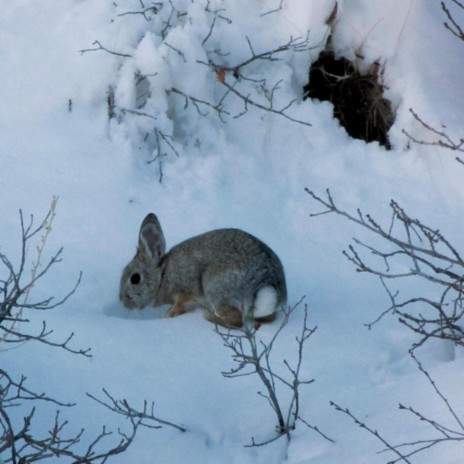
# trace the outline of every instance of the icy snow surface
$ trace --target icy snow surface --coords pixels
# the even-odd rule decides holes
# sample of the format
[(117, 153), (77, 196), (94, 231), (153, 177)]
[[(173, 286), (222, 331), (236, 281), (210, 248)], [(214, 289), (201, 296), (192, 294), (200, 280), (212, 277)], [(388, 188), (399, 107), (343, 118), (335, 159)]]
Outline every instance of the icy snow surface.
[[(383, 62), (386, 93), (396, 107), (396, 122), (389, 135), (395, 148), (388, 152), (374, 143), (350, 139), (333, 117), (331, 104), (300, 100), (310, 65), (316, 59), (328, 32), (325, 22), (334, 5), (324, 0), (283, 0), (281, 11), (277, 0), (172, 1), (189, 19), (175, 18), (164, 38), (157, 34), (170, 2), (147, 22), (142, 15), (117, 15), (140, 9), (140, 1), (81, 0), (5, 1), (0, 11), (0, 245), (12, 261), (19, 253), (19, 209), (40, 219), (47, 212), (52, 195), (59, 195), (57, 215), (47, 247), (48, 257), (63, 245), (63, 259), (33, 291), (37, 299), (66, 294), (82, 269), (84, 278), (75, 295), (60, 309), (28, 317), (46, 320), (60, 341), (74, 331), (73, 347), (92, 348), (93, 358), (86, 359), (31, 342), (0, 354), (0, 366), (16, 376), (27, 375), (29, 387), (78, 405), (61, 413), (69, 419), (72, 432), (84, 427), (88, 438), (96, 435), (105, 423), (114, 432), (128, 424), (87, 397), (86, 392), (99, 396), (104, 387), (116, 398), (126, 398), (135, 407), (154, 400), (156, 415), (187, 427), (185, 434), (173, 429), (142, 429), (127, 452), (110, 460), (115, 463), (251, 463), (382, 464), (395, 456), (379, 453), (384, 445), (328, 404), (331, 400), (351, 411), (394, 444), (428, 437), (434, 432), (397, 407), (399, 403), (411, 405), (448, 424), (449, 414), (407, 353), (415, 337), (390, 316), (369, 331), (364, 327), (388, 307), (389, 300), (378, 279), (358, 273), (341, 253), (354, 236), (369, 241), (369, 235), (336, 215), (309, 216), (322, 209), (304, 192), (305, 186), (322, 195), (327, 187), (340, 206), (354, 213), (358, 207), (388, 224), (390, 198), (395, 198), (410, 214), (438, 227), (460, 249), (464, 208), (463, 169), (449, 151), (410, 143), (402, 129), (422, 140), (430, 135), (411, 117), (411, 107), (427, 121), (457, 137), (462, 136), (462, 77), (464, 44), (445, 30), (439, 3), (410, 0), (340, 0), (333, 41), (336, 51), (364, 63)], [(199, 311), (173, 319), (163, 318), (165, 308), (128, 312), (118, 301), (119, 272), (133, 256), (140, 221), (151, 210), (159, 216), (169, 245), (212, 228), (239, 227), (261, 238), (279, 254), (286, 272), (290, 306), (306, 295), (311, 325), (319, 328), (308, 342), (303, 375), (316, 381), (301, 389), (301, 416), (336, 442), (331, 443), (299, 422), (288, 448), (284, 438), (262, 447), (245, 447), (254, 436), (257, 441), (272, 438), (276, 422), (269, 404), (256, 393), (263, 388), (256, 377), (225, 379), (220, 373), (233, 366), (230, 354)], [(223, 123), (213, 109), (196, 105), (166, 91), (172, 87), (205, 101), (216, 101), (225, 91), (208, 65), (206, 50), (221, 49), (224, 66), (243, 62), (255, 53), (273, 49), (309, 32), (312, 50), (283, 54), (281, 62), (257, 61), (249, 72), (257, 79), (265, 77), (271, 86), (281, 79), (277, 106), (298, 98), (287, 114), (310, 123), (311, 128), (250, 106), (245, 114), (242, 102), (230, 98), (226, 103), (227, 114)], [(419, 356), (463, 418), (464, 357), (444, 343), (433, 343)], [(134, 108), (134, 73), (149, 75), (151, 96), (142, 110), (158, 119), (129, 114), (108, 120), (107, 95), (111, 87), (120, 108)], [(456, 464), (464, 461), (463, 445), (444, 444), (410, 459), (421, 464)], [(276, 365), (294, 356), (302, 311), (293, 316), (276, 347)], [(143, 133), (153, 127), (175, 136), (171, 142), (177, 154), (164, 144), (167, 155), (149, 164), (160, 152), (143, 141)], [(46, 405), (37, 412), (37, 427), (47, 427), (55, 412)], [(126, 58), (102, 51), (78, 52), (96, 47), (95, 40), (111, 51), (132, 56)], [(204, 10), (207, 2), (211, 11), (222, 10), (210, 35), (213, 14)], [(273, 323), (259, 329), (265, 338), (277, 328)], [(163, 161), (161, 184), (158, 160)]]

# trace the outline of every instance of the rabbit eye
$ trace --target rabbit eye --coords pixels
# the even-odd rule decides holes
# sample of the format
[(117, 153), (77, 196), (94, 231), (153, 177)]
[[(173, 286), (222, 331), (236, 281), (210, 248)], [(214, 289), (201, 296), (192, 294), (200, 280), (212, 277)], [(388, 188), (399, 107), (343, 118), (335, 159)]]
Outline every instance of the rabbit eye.
[(130, 280), (131, 284), (136, 285), (138, 285), (141, 281), (141, 277), (139, 273), (135, 273), (130, 276)]

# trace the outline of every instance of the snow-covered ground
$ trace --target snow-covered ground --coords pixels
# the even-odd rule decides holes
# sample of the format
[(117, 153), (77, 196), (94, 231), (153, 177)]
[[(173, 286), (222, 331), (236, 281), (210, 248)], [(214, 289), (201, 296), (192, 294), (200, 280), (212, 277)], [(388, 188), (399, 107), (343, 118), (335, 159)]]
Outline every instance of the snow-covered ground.
[[(428, 438), (435, 432), (397, 406), (401, 402), (450, 425), (449, 413), (407, 353), (415, 337), (390, 317), (368, 331), (364, 326), (389, 306), (388, 297), (377, 279), (357, 273), (341, 252), (354, 236), (370, 241), (366, 232), (333, 215), (309, 216), (321, 209), (304, 191), (305, 186), (321, 194), (328, 187), (341, 207), (353, 212), (359, 207), (388, 224), (390, 198), (394, 198), (411, 214), (440, 229), (459, 250), (464, 209), (463, 169), (446, 150), (411, 143), (402, 132), (403, 128), (421, 140), (431, 136), (411, 117), (410, 107), (436, 128), (442, 125), (457, 139), (462, 136), (464, 44), (445, 30), (439, 2), (408, 0), (340, 0), (333, 40), (334, 48), (348, 58), (358, 57), (360, 67), (378, 60), (383, 63), (386, 94), (396, 107), (396, 121), (390, 133), (393, 151), (350, 138), (333, 117), (331, 104), (298, 100), (287, 113), (313, 125), (309, 127), (250, 106), (242, 116), (243, 102), (229, 96), (223, 123), (212, 108), (200, 105), (201, 116), (193, 102), (165, 90), (175, 88), (204, 101), (216, 101), (225, 92), (219, 77), (200, 61), (208, 60), (205, 50), (221, 50), (222, 65), (231, 66), (250, 58), (250, 43), (256, 54), (275, 49), (292, 38), (310, 36), (311, 50), (281, 54), (282, 61), (256, 61), (249, 72), (254, 78), (266, 78), (270, 87), (282, 78), (276, 107), (301, 96), (311, 62), (315, 61), (328, 32), (325, 22), (334, 4), (321, 0), (283, 0), (281, 10), (263, 16), (280, 5), (275, 0), (172, 1), (185, 16), (173, 15), (165, 38), (158, 35), (170, 7), (168, 1), (149, 22), (141, 15), (119, 15), (141, 9), (140, 1), (43, 0), (23, 0), (2, 4), (0, 16), (0, 243), (2, 252), (14, 260), (20, 250), (18, 209), (39, 219), (47, 212), (53, 194), (60, 198), (46, 253), (50, 256), (63, 245), (63, 259), (34, 289), (34, 297), (61, 296), (72, 288), (81, 270), (84, 278), (76, 293), (62, 308), (34, 317), (45, 318), (59, 340), (74, 332), (73, 347), (92, 348), (91, 360), (30, 342), (0, 355), (0, 366), (15, 376), (27, 375), (29, 387), (78, 405), (61, 413), (69, 419), (72, 432), (84, 427), (90, 440), (105, 424), (114, 431), (128, 424), (86, 396), (86, 392), (99, 396), (103, 388), (136, 406), (154, 400), (157, 416), (185, 426), (187, 431), (142, 429), (127, 452), (110, 460), (115, 463), (370, 463), (384, 463), (395, 456), (379, 453), (384, 445), (328, 404), (332, 401), (349, 410), (394, 444)], [(220, 374), (234, 364), (212, 326), (197, 311), (174, 319), (162, 318), (165, 308), (127, 312), (117, 298), (121, 270), (132, 257), (141, 220), (150, 210), (159, 215), (169, 246), (208, 229), (233, 226), (249, 231), (270, 245), (281, 258), (286, 272), (290, 306), (306, 295), (311, 325), (319, 328), (308, 342), (303, 375), (316, 381), (301, 390), (301, 415), (334, 440), (333, 444), (299, 423), (287, 450), (284, 438), (264, 447), (245, 447), (252, 439), (265, 440), (273, 436), (275, 420), (268, 403), (256, 393), (262, 388), (256, 377), (226, 379)], [(458, 414), (464, 417), (461, 387), (464, 383), (463, 355), (443, 343), (431, 343), (418, 354)], [(108, 121), (107, 97), (110, 86), (120, 107), (134, 109), (134, 73), (149, 75), (152, 95), (142, 110), (158, 119), (128, 114)], [(410, 460), (424, 464), (455, 464), (463, 462), (463, 444), (438, 445)], [(297, 310), (276, 346), (275, 365), (294, 356), (302, 318)], [(146, 164), (158, 154), (143, 138), (153, 128), (172, 136), (176, 154), (164, 143), (162, 184), (157, 162)], [(37, 432), (53, 418), (54, 408), (43, 404), (37, 413)], [(95, 47), (95, 39), (108, 50), (132, 56), (127, 59), (104, 51), (78, 52)], [(275, 331), (278, 323), (261, 327), (264, 338)]]

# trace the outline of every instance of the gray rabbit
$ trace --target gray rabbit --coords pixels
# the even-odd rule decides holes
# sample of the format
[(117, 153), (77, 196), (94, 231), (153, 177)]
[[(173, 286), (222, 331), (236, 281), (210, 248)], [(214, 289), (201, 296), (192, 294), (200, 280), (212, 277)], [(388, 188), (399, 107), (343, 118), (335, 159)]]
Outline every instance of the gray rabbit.
[(120, 284), (120, 300), (128, 309), (172, 304), (166, 315), (177, 316), (195, 308), (202, 308), (206, 319), (214, 323), (229, 327), (240, 327), (247, 321), (270, 322), (274, 320), (277, 312), (286, 302), (286, 283), (282, 265), (276, 254), (265, 244), (253, 236), (239, 229), (220, 229), (207, 232), (180, 243), (165, 254), (166, 243), (160, 223), (155, 215), (151, 213), (146, 216), (141, 225), (136, 255), (123, 271)]

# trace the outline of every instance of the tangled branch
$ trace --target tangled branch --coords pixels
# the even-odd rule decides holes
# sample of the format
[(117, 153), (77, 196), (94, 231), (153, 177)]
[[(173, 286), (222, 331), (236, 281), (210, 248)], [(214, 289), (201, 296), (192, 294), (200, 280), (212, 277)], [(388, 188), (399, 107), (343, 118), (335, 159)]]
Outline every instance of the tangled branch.
[[(53, 421), (47, 428), (47, 432), (40, 434), (33, 428), (34, 421), (39, 404), (43, 402), (51, 403), (57, 406), (68, 408), (75, 405), (71, 403), (63, 403), (42, 393), (33, 392), (25, 386), (25, 380), (23, 376), (18, 383), (5, 370), (0, 370), (0, 457), (3, 457), (5, 464), (17, 464), (37, 462), (47, 459), (60, 457), (74, 463), (105, 463), (110, 456), (124, 452), (133, 441), (138, 424), (132, 420), (133, 429), (129, 436), (122, 434), (116, 445), (105, 450), (101, 449), (102, 442), (112, 434), (104, 427), (99, 435), (91, 441), (89, 445), (80, 452), (76, 450), (81, 448), (84, 429), (72, 434), (67, 434), (68, 421), (62, 419), (60, 410), (56, 411)], [(32, 403), (32, 405), (20, 424), (15, 426), (9, 411), (12, 407)]]
[[(381, 250), (356, 239), (343, 253), (355, 266), (358, 272), (365, 272), (379, 277), (389, 297), (391, 306), (372, 323), (368, 324), (369, 328), (387, 314), (391, 313), (399, 317), (399, 321), (420, 336), (419, 341), (414, 344), (414, 348), (419, 347), (429, 339), (436, 338), (447, 340), (458, 346), (464, 346), (464, 261), (457, 249), (442, 235), (440, 231), (424, 224), (418, 219), (410, 217), (393, 199), (390, 204), (391, 216), (388, 226), (383, 226), (370, 215), (357, 210), (357, 214), (353, 215), (337, 207), (328, 189), (324, 198), (317, 195), (307, 188), (306, 191), (314, 200), (325, 208), (322, 212), (310, 215), (315, 216), (322, 214), (335, 213), (363, 227), (384, 240), (389, 249)], [(399, 301), (399, 293), (390, 290), (385, 282), (396, 279), (403, 279), (419, 278), (430, 283), (439, 295), (435, 298), (417, 296)], [(375, 258), (374, 264), (363, 255), (362, 250), (367, 251), (369, 256)]]
[[(229, 330), (225, 333), (217, 326), (216, 331), (221, 338), (225, 347), (232, 352), (232, 358), (236, 366), (222, 373), (227, 378), (234, 378), (252, 375), (257, 375), (264, 388), (264, 392), (257, 393), (266, 400), (275, 414), (277, 419), (276, 436), (258, 443), (253, 436), (251, 446), (262, 446), (274, 441), (282, 436), (286, 436), (289, 441), (291, 432), (295, 429), (297, 420), (302, 422), (325, 438), (332, 441), (316, 427), (309, 424), (300, 416), (300, 390), (302, 386), (311, 384), (314, 380), (305, 380), (301, 379), (301, 373), (305, 344), (317, 329), (308, 327), (308, 312), (307, 305), (304, 305), (303, 321), (300, 334), (295, 337), (297, 348), (296, 360), (293, 364), (286, 360), (282, 360), (286, 370), (286, 375), (278, 373), (272, 356), (274, 344), (288, 323), (290, 316), (302, 305), (302, 300), (293, 307), (283, 309), (283, 318), (279, 326), (269, 341), (265, 342), (258, 338), (259, 325), (245, 324), (243, 328), (237, 331)], [(284, 405), (278, 393), (279, 384), (292, 394), (289, 403)]]
[[(153, 407), (149, 413), (146, 403), (142, 412), (132, 408), (126, 400), (119, 401), (115, 399), (105, 391), (107, 402), (99, 400), (89, 394), (96, 401), (128, 419), (129, 424), (129, 432), (118, 431), (117, 438), (115, 444), (105, 447), (107, 440), (115, 434), (103, 426), (101, 432), (86, 445), (83, 442), (85, 435), (85, 429), (81, 429), (76, 433), (67, 433), (69, 424), (67, 420), (62, 419), (60, 410), (56, 411), (54, 418), (45, 433), (39, 434), (33, 428), (33, 424), (39, 403), (46, 402), (51, 403), (62, 408), (68, 408), (76, 405), (71, 403), (63, 403), (42, 393), (36, 393), (26, 388), (24, 376), (17, 383), (5, 370), (0, 370), (0, 457), (4, 458), (4, 464), (17, 464), (37, 462), (45, 459), (58, 458), (70, 463), (103, 464), (112, 456), (125, 452), (134, 440), (139, 427), (161, 428), (151, 426), (147, 421), (156, 421), (163, 425), (169, 425), (183, 431), (184, 429), (169, 422), (153, 417)], [(8, 413), (11, 407), (32, 403), (29, 411), (24, 417), (19, 427), (13, 427), (13, 421)]]
[[(91, 395), (94, 400), (129, 420), (129, 433), (118, 430), (117, 439), (108, 445), (108, 438), (115, 435), (104, 426), (98, 435), (88, 439), (83, 428), (77, 432), (70, 432), (69, 422), (62, 418), (61, 409), (74, 407), (74, 403), (60, 401), (44, 393), (38, 393), (26, 386), (26, 379), (23, 375), (18, 380), (3, 368), (0, 368), (0, 464), (23, 464), (36, 462), (48, 459), (58, 459), (64, 463), (99, 464), (106, 463), (110, 457), (124, 452), (132, 443), (139, 427), (150, 427), (155, 423), (160, 426), (170, 425), (184, 432), (185, 429), (170, 422), (162, 420), (154, 416), (154, 404), (149, 409), (147, 401), (140, 412), (125, 400), (116, 400), (105, 390), (106, 400), (99, 400)], [(75, 292), (80, 282), (81, 274), (72, 290), (58, 301), (51, 297), (41, 300), (33, 300), (31, 291), (52, 268), (61, 261), (62, 248), (46, 262), (42, 264), (45, 245), (52, 226), (57, 199), (55, 196), (50, 210), (38, 226), (34, 225), (34, 216), (30, 216), (28, 223), (20, 210), (21, 248), (18, 263), (14, 264), (5, 253), (0, 252), (0, 326), (0, 342), (18, 345), (25, 342), (36, 341), (50, 347), (59, 348), (71, 353), (90, 357), (90, 349), (75, 349), (71, 343), (73, 332), (63, 341), (56, 341), (52, 338), (53, 332), (44, 321), (39, 332), (27, 331), (29, 322), (27, 315), (32, 312), (50, 310), (64, 304)], [(39, 429), (36, 424), (44, 422), (40, 415), (44, 403), (58, 408), (51, 422)], [(28, 251), (38, 237), (37, 258), (32, 262), (32, 271), (27, 278)]]
[[(31, 289), (57, 264), (61, 262), (62, 248), (57, 251), (45, 264), (41, 264), (42, 254), (55, 212), (56, 200), (48, 213), (38, 226), (34, 226), (34, 218), (32, 214), (26, 224), (22, 211), (20, 211), (21, 242), (19, 263), (15, 266), (4, 253), (0, 251), (0, 263), (3, 267), (4, 278), (0, 279), (0, 341), (10, 344), (16, 344), (28, 341), (37, 341), (55, 347), (60, 347), (70, 352), (90, 357), (90, 349), (75, 349), (69, 346), (74, 334), (69, 335), (66, 340), (59, 342), (49, 339), (53, 332), (43, 320), (41, 331), (27, 331), (26, 328), (30, 322), (26, 315), (31, 311), (47, 311), (63, 305), (76, 291), (81, 281), (82, 274), (81, 272), (74, 286), (65, 296), (58, 300), (52, 297), (41, 300), (30, 301)], [(29, 277), (27, 277), (27, 254), (30, 242), (42, 234), (38, 248), (38, 256), (32, 265), (32, 269)]]
[[(311, 126), (310, 123), (293, 117), (289, 115), (288, 110), (297, 100), (292, 100), (277, 108), (275, 102), (275, 96), (280, 87), (281, 80), (270, 86), (265, 78), (257, 80), (247, 76), (246, 69), (250, 65), (260, 61), (274, 62), (280, 60), (279, 55), (286, 52), (295, 53), (307, 51), (315, 47), (310, 47), (308, 37), (304, 38), (290, 38), (288, 42), (273, 49), (259, 53), (256, 53), (249, 38), (246, 37), (251, 56), (247, 59), (237, 64), (231, 65), (227, 65), (216, 62), (210, 57), (219, 55), (223, 60), (224, 53), (215, 50), (207, 54), (210, 56), (208, 63), (200, 61), (197, 62), (208, 66), (213, 70), (217, 77), (217, 81), (228, 90), (221, 99), (222, 103), (228, 95), (232, 94), (239, 98), (243, 103), (244, 107), (243, 111), (233, 117), (237, 118), (248, 112), (248, 107), (252, 106), (264, 111), (272, 113), (285, 118), (293, 122), (307, 126)], [(260, 94), (264, 95), (265, 101), (261, 102), (254, 98), (249, 94), (237, 89), (244, 82), (251, 83), (255, 88), (256, 95)], [(231, 81), (226, 78), (228, 75), (232, 76)]]

